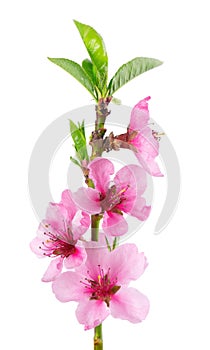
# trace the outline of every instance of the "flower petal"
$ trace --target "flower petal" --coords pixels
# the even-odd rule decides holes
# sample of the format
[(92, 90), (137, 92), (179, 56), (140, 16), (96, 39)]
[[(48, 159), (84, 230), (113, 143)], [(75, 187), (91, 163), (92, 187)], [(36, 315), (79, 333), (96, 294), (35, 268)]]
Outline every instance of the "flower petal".
[(42, 241), (46, 241), (46, 238), (48, 234), (52, 234), (56, 236), (57, 234), (57, 230), (54, 229), (48, 221), (44, 220), (39, 224), (39, 226), (37, 232), (37, 237), (39, 237)]
[(88, 165), (89, 171), (90, 169), (89, 176), (93, 181), (95, 185), (95, 187), (101, 194), (105, 195), (106, 192), (110, 181), (110, 177), (114, 172), (114, 167), (113, 163), (109, 160), (104, 158), (96, 158)]
[(124, 234), (128, 231), (128, 226), (127, 222), (121, 214), (110, 212), (112, 211), (108, 211), (106, 212), (105, 213), (103, 219), (102, 227), (105, 233), (105, 234), (115, 236), (120, 236)]
[(133, 216), (137, 218), (142, 221), (145, 221), (148, 217), (150, 213), (151, 209), (151, 206), (146, 206), (146, 202), (145, 198), (141, 197), (141, 195), (138, 195), (135, 200), (132, 207), (128, 213)]
[(73, 238), (74, 240), (78, 240), (81, 236), (82, 235), (86, 232), (90, 225), (90, 216), (85, 212), (78, 211), (74, 217), (72, 223), (72, 230)]
[(153, 176), (162, 177), (163, 175), (161, 172), (159, 167), (154, 158), (153, 158), (146, 153), (144, 152), (136, 152), (135, 155), (142, 166), (149, 174)]
[(148, 125), (140, 134), (139, 132), (140, 138), (140, 142), (143, 149), (154, 157), (156, 157), (159, 153), (159, 143), (156, 138), (155, 138), (151, 129)]
[(46, 213), (46, 221), (57, 231), (65, 231), (65, 223), (67, 219), (68, 221), (68, 213), (66, 209), (65, 209), (63, 205), (54, 203), (49, 203)]
[(72, 194), (73, 199), (76, 204), (80, 209), (85, 211), (91, 214), (95, 214), (100, 212), (101, 210), (99, 198), (99, 194), (97, 190), (90, 188), (85, 188), (81, 187), (76, 192)]
[(84, 276), (89, 279), (91, 278), (93, 280), (98, 280), (98, 276), (100, 273), (100, 268), (99, 266), (103, 267), (104, 270), (108, 270), (109, 266), (109, 258), (110, 254), (108, 248), (106, 247), (101, 248), (103, 247), (98, 246), (98, 242), (90, 242), (90, 244), (86, 244), (86, 247), (87, 259), (85, 263), (77, 268), (76, 271), (77, 271)]
[[(135, 185), (137, 189), (137, 192), (140, 194), (144, 193), (145, 189), (146, 191), (147, 181), (147, 176), (145, 170), (141, 167), (137, 165), (131, 164), (130, 166), (129, 164), (129, 169), (132, 173), (132, 175), (134, 179)], [(129, 184), (129, 188), (132, 186), (130, 182)], [(133, 185), (134, 187), (134, 184)]]
[(72, 268), (77, 267), (84, 263), (87, 257), (86, 251), (85, 248), (81, 247), (75, 246), (75, 253), (74, 253), (70, 255), (64, 260), (64, 264), (67, 269), (71, 269)]
[(125, 190), (125, 191), (123, 195), (124, 200), (116, 207), (120, 209), (125, 212), (130, 212), (137, 200), (137, 196), (141, 195), (145, 191), (147, 183), (146, 174), (145, 170), (140, 167), (141, 166), (135, 165), (130, 165), (122, 168), (117, 172), (114, 181), (118, 189), (118, 191), (121, 190)]
[(127, 320), (133, 323), (138, 323), (145, 319), (149, 311), (149, 301), (147, 297), (143, 294), (134, 288), (121, 287), (121, 289), (115, 294), (113, 296), (110, 303), (110, 307), (111, 315), (116, 318), (121, 318), (119, 319)]
[(76, 316), (77, 318), (79, 323), (84, 324), (84, 329), (87, 330), (95, 327), (102, 323), (110, 313), (110, 311), (104, 302), (100, 300), (82, 300), (79, 304), (76, 310)]
[(53, 292), (58, 300), (62, 302), (74, 301), (78, 301), (82, 298), (84, 298), (84, 287), (80, 282), (82, 277), (79, 273), (75, 272), (68, 271), (61, 274), (52, 284), (52, 288)]
[(146, 171), (152, 175), (157, 176), (163, 176), (161, 173), (159, 168), (155, 161), (155, 157), (157, 157), (159, 153), (159, 144), (152, 134), (152, 131), (148, 126), (143, 132), (138, 134), (131, 142), (136, 148), (138, 152), (135, 152), (135, 154), (140, 163)]
[(150, 98), (150, 96), (149, 96), (144, 99), (138, 102), (134, 107), (131, 112), (131, 116), (129, 128), (133, 130), (137, 130), (141, 131), (147, 124), (149, 120), (149, 115), (148, 104), (147, 102)]
[(48, 268), (42, 278), (42, 281), (45, 282), (50, 282), (56, 279), (60, 274), (62, 270), (63, 266), (63, 258), (61, 257), (55, 258), (57, 259), (52, 260)]
[(148, 97), (138, 103), (133, 109), (131, 113), (131, 116), (129, 128), (131, 130), (138, 131), (137, 135), (132, 139), (130, 141), (131, 145), (132, 145), (139, 151), (134, 155), (136, 155), (140, 163), (146, 171), (150, 174), (154, 176), (163, 176), (157, 164), (155, 163), (154, 158), (158, 155), (159, 151), (159, 144), (155, 137), (154, 137), (153, 133), (151, 129), (148, 125), (149, 117), (148, 103), (146, 102), (151, 98)]
[(44, 257), (43, 252), (40, 248), (41, 245), (43, 240), (41, 238), (37, 237), (35, 237), (30, 243), (30, 247), (33, 253), (35, 253), (37, 256), (41, 258), (42, 257)]
[(68, 190), (63, 191), (62, 194), (61, 204), (66, 208), (68, 212), (68, 216), (71, 221), (75, 215), (77, 211), (77, 208), (72, 198), (72, 193), (71, 191), (67, 189)]
[(117, 281), (120, 285), (127, 284), (132, 280), (138, 279), (143, 273), (147, 265), (147, 261), (143, 252), (139, 253), (136, 244), (127, 243), (117, 247), (115, 250), (110, 253), (109, 261), (110, 273), (111, 277), (113, 280), (117, 279)]

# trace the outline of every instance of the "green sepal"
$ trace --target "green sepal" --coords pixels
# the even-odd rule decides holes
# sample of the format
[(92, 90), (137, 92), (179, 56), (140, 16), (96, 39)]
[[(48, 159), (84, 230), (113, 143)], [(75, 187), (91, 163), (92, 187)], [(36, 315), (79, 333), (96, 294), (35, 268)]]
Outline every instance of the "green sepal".
[(109, 242), (106, 236), (105, 237), (105, 238), (108, 250), (111, 252), (111, 250), (112, 250)]
[(111, 293), (114, 294), (118, 292), (116, 291), (120, 291), (118, 290), (122, 287), (120, 286), (115, 285), (115, 287), (114, 285), (111, 289)]
[(95, 186), (92, 180), (93, 179), (87, 178), (85, 182), (86, 182), (87, 186), (91, 188), (95, 188)]
[(117, 247), (118, 243), (118, 241), (117, 237), (115, 237), (113, 243), (112, 250), (113, 250)]

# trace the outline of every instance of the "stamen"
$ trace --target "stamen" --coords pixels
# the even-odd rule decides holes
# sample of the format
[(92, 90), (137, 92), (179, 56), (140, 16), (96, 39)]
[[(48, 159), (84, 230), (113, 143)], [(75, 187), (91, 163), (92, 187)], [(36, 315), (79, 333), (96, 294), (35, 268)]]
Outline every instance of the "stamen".
[(44, 235), (47, 236), (45, 241), (42, 241), (40, 246), (38, 247), (43, 251), (43, 255), (51, 257), (61, 256), (63, 257), (67, 257), (75, 252), (75, 245), (76, 241), (69, 242), (64, 240), (64, 238), (62, 239), (57, 235), (53, 234), (52, 232), (48, 231), (49, 232), (44, 232)]
[(154, 130), (152, 130), (152, 134), (154, 138), (158, 141), (162, 140), (161, 139), (161, 136), (164, 136), (166, 134), (163, 132), (158, 132)]
[[(98, 267), (99, 272), (96, 278), (96, 280), (90, 279), (87, 277), (80, 281), (84, 286), (86, 292), (88, 292), (90, 296), (89, 297), (90, 300), (100, 300), (104, 301), (107, 305), (109, 308), (109, 304), (112, 297), (120, 288), (121, 287), (116, 285), (117, 279), (116, 277), (113, 281), (111, 281), (110, 276), (110, 266), (108, 269), (106, 274), (104, 270), (99, 264)], [(87, 274), (89, 274), (89, 271), (87, 271)]]
[(101, 203), (102, 212), (103, 211), (112, 210), (119, 204), (126, 199), (124, 196), (125, 193), (129, 187), (129, 185), (126, 185), (125, 187), (118, 191), (116, 185), (112, 185), (108, 190), (104, 199), (100, 201)]
[(101, 276), (99, 274), (98, 277), (99, 285), (101, 285)]

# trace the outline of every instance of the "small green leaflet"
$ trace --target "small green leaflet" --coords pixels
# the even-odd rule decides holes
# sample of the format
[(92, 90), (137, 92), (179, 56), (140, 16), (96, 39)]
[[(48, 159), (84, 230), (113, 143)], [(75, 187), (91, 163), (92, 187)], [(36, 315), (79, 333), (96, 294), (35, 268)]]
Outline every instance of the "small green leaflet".
[(77, 156), (80, 161), (89, 159), (87, 151), (86, 141), (84, 125), (84, 120), (81, 125), (78, 122), (78, 127), (71, 119), (70, 121), (70, 130), (72, 138), (74, 142), (74, 146), (76, 151)]
[(70, 160), (76, 165), (80, 167), (81, 167), (80, 163), (74, 158), (71, 156), (70, 155)]
[(136, 77), (141, 74), (162, 64), (163, 62), (153, 58), (137, 57), (132, 60), (121, 66), (110, 81), (108, 87), (108, 91), (107, 95), (111, 96), (120, 88), (128, 82)]

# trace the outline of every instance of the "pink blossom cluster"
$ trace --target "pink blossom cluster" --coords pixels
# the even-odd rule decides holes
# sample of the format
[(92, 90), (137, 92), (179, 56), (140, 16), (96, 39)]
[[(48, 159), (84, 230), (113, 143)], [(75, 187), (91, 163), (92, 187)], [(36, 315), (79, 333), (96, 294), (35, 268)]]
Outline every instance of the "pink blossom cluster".
[[(129, 227), (126, 218), (129, 214), (142, 222), (148, 218), (151, 208), (146, 202), (144, 195), (147, 185), (147, 173), (156, 176), (162, 175), (154, 158), (158, 155), (158, 143), (152, 131), (148, 125), (149, 118), (148, 103), (149, 98), (145, 98), (133, 108), (127, 134), (126, 142), (133, 145), (135, 154), (141, 165), (132, 164), (123, 167), (115, 173), (114, 164), (106, 158), (98, 157), (87, 164), (88, 175), (91, 180), (92, 186), (79, 188), (73, 192), (67, 189), (63, 192), (59, 203), (50, 203), (47, 210), (45, 219), (40, 223), (36, 236), (30, 244), (32, 251), (39, 257), (51, 258), (51, 262), (42, 278), (43, 282), (52, 282), (52, 289), (57, 299), (62, 302), (77, 301), (76, 317), (85, 329), (93, 328), (102, 323), (108, 315), (119, 318), (128, 320), (133, 323), (140, 322), (145, 319), (149, 310), (149, 302), (146, 296), (133, 287), (129, 287), (129, 282), (138, 279), (143, 273), (147, 266), (147, 262), (144, 254), (139, 252), (135, 244), (123, 244), (112, 248), (107, 242), (127, 233)], [(99, 246), (97, 242), (93, 242), (91, 246), (86, 240), (85, 234), (91, 226), (91, 216), (97, 216), (101, 221), (99, 241), (104, 243)]]

